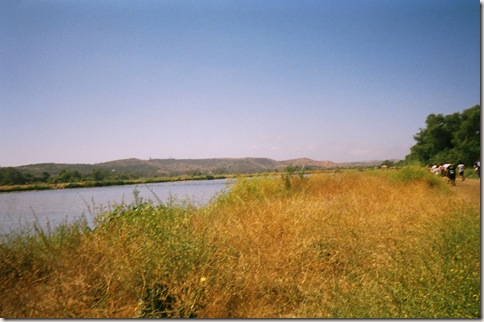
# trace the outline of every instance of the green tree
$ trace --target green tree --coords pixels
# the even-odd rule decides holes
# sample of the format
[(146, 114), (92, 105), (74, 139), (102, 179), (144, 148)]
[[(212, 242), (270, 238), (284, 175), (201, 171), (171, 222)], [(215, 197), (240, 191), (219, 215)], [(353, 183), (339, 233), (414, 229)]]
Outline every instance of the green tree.
[(26, 184), (26, 179), (22, 174), (22, 173), (13, 167), (6, 167), (4, 168), (0, 168), (0, 185)]
[(75, 182), (80, 180), (81, 179), (81, 175), (78, 170), (73, 170), (69, 171), (64, 169), (59, 172), (54, 181), (57, 182)]
[(480, 106), (476, 106), (463, 112), (459, 129), (455, 133), (453, 143), (458, 154), (462, 159), (461, 161), (469, 165), (473, 164), (476, 160), (480, 158)]
[(380, 165), (380, 167), (385, 166), (389, 167), (393, 167), (395, 164), (396, 163), (390, 160), (384, 160)]
[(48, 172), (44, 171), (42, 174), (41, 178), (39, 179), (43, 182), (47, 182), (50, 178), (50, 174)]
[(480, 156), (480, 104), (459, 113), (455, 113), (445, 116), (441, 114), (430, 114), (426, 120), (426, 128), (420, 130), (414, 137), (416, 143), (411, 149), (411, 153), (406, 157), (406, 161), (417, 161), (424, 164), (451, 162), (456, 162), (460, 161), (470, 165)]
[(94, 181), (101, 181), (107, 178), (109, 175), (108, 171), (107, 171), (103, 169), (93, 169), (92, 172), (92, 177)]

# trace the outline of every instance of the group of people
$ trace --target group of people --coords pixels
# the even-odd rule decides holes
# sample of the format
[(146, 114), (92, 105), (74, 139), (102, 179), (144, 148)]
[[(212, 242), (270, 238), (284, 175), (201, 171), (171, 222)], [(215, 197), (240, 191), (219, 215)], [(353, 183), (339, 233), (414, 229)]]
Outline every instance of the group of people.
[[(430, 167), (429, 168), (432, 173), (443, 177), (447, 179), (450, 184), (455, 185), (456, 175), (456, 171), (463, 182), (465, 179), (464, 174), (464, 170), (465, 166), (462, 162), (458, 162), (457, 166), (453, 163), (439, 164), (435, 164)], [(474, 165), (474, 171), (480, 178), (480, 161), (477, 161)]]
[(464, 173), (464, 165), (461, 161), (457, 165), (457, 167), (454, 163), (438, 164), (440, 165), (434, 164), (434, 165), (430, 167), (430, 171), (435, 175), (439, 175), (447, 179), (450, 184), (455, 185), (456, 176), (456, 172), (458, 172), (461, 179), (463, 181), (465, 180)]

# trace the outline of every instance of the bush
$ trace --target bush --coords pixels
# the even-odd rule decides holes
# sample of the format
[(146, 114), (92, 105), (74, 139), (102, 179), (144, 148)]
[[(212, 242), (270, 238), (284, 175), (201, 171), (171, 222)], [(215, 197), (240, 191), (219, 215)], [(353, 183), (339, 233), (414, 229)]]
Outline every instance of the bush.
[(430, 173), (429, 170), (423, 167), (413, 166), (405, 167), (397, 171), (393, 172), (393, 181), (403, 183), (418, 182), (422, 182), (426, 183), (429, 187), (445, 189), (445, 185), (446, 181), (441, 178), (443, 177)]

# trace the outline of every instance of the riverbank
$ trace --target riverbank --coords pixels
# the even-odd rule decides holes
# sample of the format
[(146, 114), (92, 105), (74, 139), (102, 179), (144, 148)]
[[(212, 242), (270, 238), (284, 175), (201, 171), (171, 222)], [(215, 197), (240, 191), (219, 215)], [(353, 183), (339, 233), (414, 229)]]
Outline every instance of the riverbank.
[(15, 236), (0, 246), (0, 316), (7, 318), (128, 318), (132, 317), (271, 318), (480, 318), (480, 200), (475, 196), (480, 190), (473, 180), (453, 187), (422, 169), (405, 169), (400, 171), (341, 172), (328, 175), (259, 177), (239, 180), (229, 191), (207, 206), (197, 207), (172, 204), (157, 205), (146, 201), (121, 206), (97, 216), (95, 228), (91, 229), (82, 220), (51, 231), (38, 229), (36, 237)]
[[(159, 177), (135, 179), (119, 180), (88, 181), (83, 181), (63, 183), (36, 183), (20, 185), (12, 185), (0, 186), (0, 193), (11, 192), (43, 190), (69, 189), (114, 186), (142, 184), (156, 183), (185, 181), (208, 180), (227, 179), (234, 178), (236, 175), (203, 175), (199, 176), (173, 177)], [(251, 176), (250, 174), (242, 176)]]
[[(20, 184), (0, 186), (0, 193), (15, 192), (27, 191), (46, 190), (67, 189), (86, 188), (129, 185), (157, 183), (172, 182), (189, 181), (210, 180), (225, 179), (244, 178), (260, 176), (279, 176), (284, 174), (289, 175), (286, 172), (268, 172), (266, 173), (227, 174), (187, 176), (169, 177), (157, 177), (133, 179), (104, 180), (100, 181), (89, 180), (61, 183), (46, 183), (40, 182), (20, 185)], [(296, 172), (289, 174), (292, 175), (300, 175), (320, 173), (326, 173), (335, 172), (335, 170), (314, 170), (312, 171)], [(352, 169), (347, 169), (343, 171), (355, 171)], [(340, 172), (344, 170), (337, 170), (336, 171)]]

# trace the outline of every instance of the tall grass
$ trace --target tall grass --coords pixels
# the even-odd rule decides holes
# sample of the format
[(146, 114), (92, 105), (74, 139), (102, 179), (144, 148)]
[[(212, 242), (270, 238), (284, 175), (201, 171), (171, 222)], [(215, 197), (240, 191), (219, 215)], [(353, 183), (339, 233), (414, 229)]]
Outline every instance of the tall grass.
[(93, 317), (206, 317), (223, 318), (236, 317), (269, 318), (281, 317), (358, 318), (453, 318), (480, 317), (480, 207), (454, 195), (452, 188), (417, 170), (411, 172), (365, 172), (325, 174), (291, 178), (290, 185), (282, 178), (262, 178), (242, 179), (228, 192), (201, 209), (177, 203), (158, 205), (142, 199), (131, 205), (122, 205), (97, 217), (96, 227), (92, 230), (82, 221), (47, 232), (40, 231), (35, 235), (13, 235), (0, 245), (0, 316), (11, 318)]

